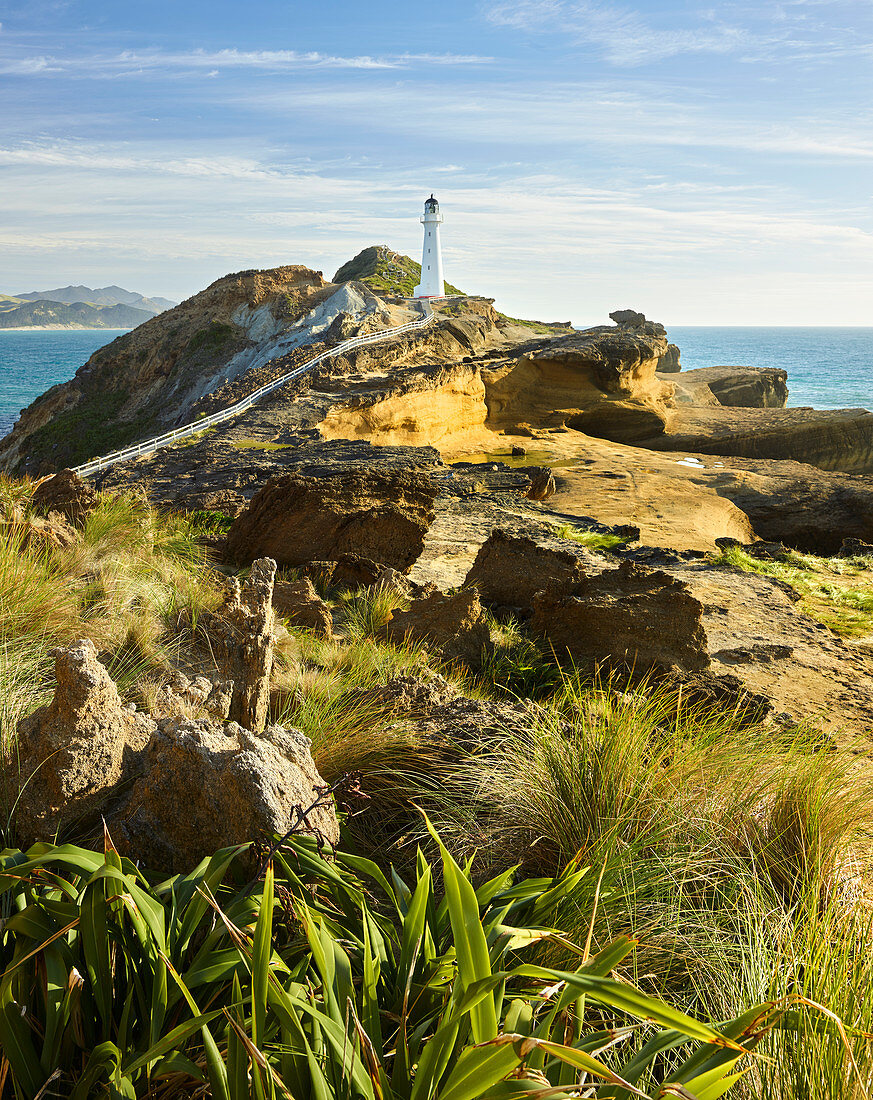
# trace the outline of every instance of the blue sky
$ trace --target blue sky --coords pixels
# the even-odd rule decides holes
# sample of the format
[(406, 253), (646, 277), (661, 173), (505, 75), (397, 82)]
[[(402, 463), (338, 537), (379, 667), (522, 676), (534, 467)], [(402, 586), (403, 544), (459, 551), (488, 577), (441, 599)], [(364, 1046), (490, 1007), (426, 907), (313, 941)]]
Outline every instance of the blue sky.
[(331, 274), (340, 263), (371, 242), (419, 254), (421, 201), (433, 190), (442, 202), (446, 278), (514, 314), (597, 324), (614, 308), (630, 306), (668, 324), (873, 324), (873, 0), (765, 0), (719, 3), (690, 0), (445, 0), (441, 3), (182, 0), (125, 4), (47, 0), (0, 4), (0, 293), (79, 283), (120, 285), (181, 300), (228, 271), (301, 262)]

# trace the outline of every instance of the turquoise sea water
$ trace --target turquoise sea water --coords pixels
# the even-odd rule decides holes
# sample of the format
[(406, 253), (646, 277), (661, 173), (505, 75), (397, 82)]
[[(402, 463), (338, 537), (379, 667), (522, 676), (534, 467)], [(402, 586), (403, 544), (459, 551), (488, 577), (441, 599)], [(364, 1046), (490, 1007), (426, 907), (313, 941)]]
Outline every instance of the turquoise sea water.
[(112, 341), (128, 330), (18, 330), (2, 329), (0, 333), (0, 439), (9, 432), (20, 411), (46, 390), (57, 383), (69, 380), (97, 349)]
[(873, 327), (833, 328), (754, 328), (674, 327), (668, 329), (669, 338), (680, 347), (683, 370), (716, 365), (742, 365), (785, 368), (788, 372), (789, 406), (810, 406), (818, 408), (837, 408), (860, 407), (873, 410)]
[[(873, 328), (778, 328), (676, 327), (669, 329), (669, 338), (681, 348), (683, 369), (715, 365), (779, 366), (787, 370), (791, 406), (809, 405), (821, 408), (861, 407), (873, 408)], [(64, 330), (42, 331), (0, 330), (0, 438), (10, 430), (20, 410), (52, 385), (69, 379), (94, 351), (118, 337), (124, 330)]]

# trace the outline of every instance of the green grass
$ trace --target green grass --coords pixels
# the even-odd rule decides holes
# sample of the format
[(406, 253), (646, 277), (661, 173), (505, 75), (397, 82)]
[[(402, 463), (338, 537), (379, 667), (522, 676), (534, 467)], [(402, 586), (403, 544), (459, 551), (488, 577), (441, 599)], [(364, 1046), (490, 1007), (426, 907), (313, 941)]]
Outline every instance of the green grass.
[(544, 322), (514, 318), (498, 312), (498, 316), (505, 321), (510, 323), (528, 328), (539, 334), (551, 336), (561, 335), (566, 333), (572, 331), (572, 325), (568, 322)]
[(142, 413), (133, 420), (118, 421), (117, 416), (130, 397), (124, 389), (90, 395), (74, 408), (62, 411), (41, 427), (28, 436), (26, 450), (28, 455), (38, 467), (42, 460), (48, 460), (57, 468), (80, 464), (91, 458), (116, 450), (146, 435), (155, 422), (152, 414)]
[(578, 527), (570, 523), (565, 523), (555, 528), (555, 535), (560, 538), (566, 539), (593, 550), (609, 550), (626, 545), (628, 540), (616, 535), (604, 534), (591, 530)]
[[(363, 282), (380, 295), (403, 297), (412, 297), (415, 288), (421, 281), (421, 265), (409, 257), (395, 252), (385, 246), (371, 246), (364, 250), (338, 270), (334, 277), (333, 282), (358, 281)], [(460, 295), (464, 293), (449, 283), (445, 283), (445, 293), (451, 295)]]
[(731, 547), (711, 557), (711, 563), (774, 578), (788, 584), (801, 596), (800, 608), (844, 637), (862, 637), (873, 634), (873, 560), (868, 557), (847, 558), (823, 558), (790, 550), (783, 561), (758, 560), (738, 547)]
[(216, 321), (211, 323), (210, 326), (195, 333), (188, 342), (184, 351), (183, 355), (187, 357), (203, 354), (211, 354), (221, 351), (226, 345), (237, 337), (239, 330), (237, 326)]
[(232, 441), (232, 445), (236, 450), (253, 451), (262, 451), (269, 452), (289, 449), (290, 444), (281, 444), (270, 441), (264, 441), (251, 438), (241, 438)]

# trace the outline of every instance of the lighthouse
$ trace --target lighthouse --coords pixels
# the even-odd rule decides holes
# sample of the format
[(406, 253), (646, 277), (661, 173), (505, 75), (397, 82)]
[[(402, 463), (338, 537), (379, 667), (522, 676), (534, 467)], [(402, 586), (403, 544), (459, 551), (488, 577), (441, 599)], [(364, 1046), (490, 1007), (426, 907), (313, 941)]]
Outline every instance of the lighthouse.
[(424, 205), (424, 215), (419, 219), (424, 227), (424, 232), (420, 284), (415, 288), (414, 298), (444, 297), (443, 273), (439, 229), (444, 217), (439, 210), (439, 203), (432, 194)]

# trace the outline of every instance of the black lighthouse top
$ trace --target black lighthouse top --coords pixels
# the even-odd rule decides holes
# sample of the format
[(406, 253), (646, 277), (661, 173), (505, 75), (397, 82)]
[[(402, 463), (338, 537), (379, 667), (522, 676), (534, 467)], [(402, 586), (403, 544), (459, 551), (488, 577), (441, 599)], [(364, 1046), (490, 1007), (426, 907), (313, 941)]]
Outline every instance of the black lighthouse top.
[(430, 198), (425, 201), (425, 213), (437, 213), (439, 210), (439, 203), (431, 193)]

